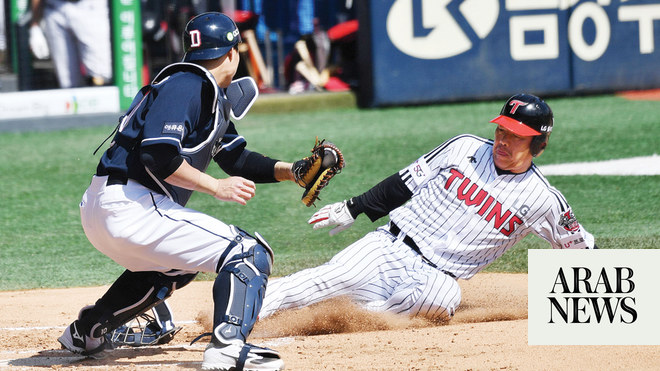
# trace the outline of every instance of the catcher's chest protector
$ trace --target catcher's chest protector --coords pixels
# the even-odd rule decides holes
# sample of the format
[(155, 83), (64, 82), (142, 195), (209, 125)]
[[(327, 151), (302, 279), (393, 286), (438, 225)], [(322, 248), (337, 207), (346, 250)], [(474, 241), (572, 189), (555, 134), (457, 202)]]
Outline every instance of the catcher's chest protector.
[[(154, 80), (154, 83), (158, 83), (174, 73), (183, 71), (195, 73), (209, 80), (213, 89), (205, 92), (214, 94), (214, 99), (211, 101), (216, 103), (211, 107), (205, 108), (206, 112), (202, 112), (200, 118), (210, 117), (209, 121), (198, 123), (196, 129), (201, 133), (200, 138), (197, 142), (188, 144), (181, 149), (181, 155), (195, 168), (205, 173), (212, 158), (220, 149), (220, 141), (225, 134), (229, 124), (231, 105), (219, 88), (213, 76), (205, 69), (195, 64), (189, 63), (175, 63), (162, 70)], [(184, 206), (188, 201), (193, 191), (178, 187), (172, 186), (165, 182), (160, 182), (170, 193), (174, 201)]]

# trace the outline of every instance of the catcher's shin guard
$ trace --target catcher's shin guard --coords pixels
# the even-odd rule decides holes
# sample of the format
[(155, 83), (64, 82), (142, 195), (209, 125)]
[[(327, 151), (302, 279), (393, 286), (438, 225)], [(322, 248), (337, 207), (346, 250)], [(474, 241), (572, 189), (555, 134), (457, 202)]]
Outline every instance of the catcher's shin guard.
[(273, 259), (272, 250), (264, 240), (258, 236), (256, 241), (242, 231), (238, 241), (243, 245), (242, 252), (231, 257), (220, 270), (214, 284), (213, 291), (214, 303), (213, 342), (221, 344), (234, 344), (242, 346), (252, 329), (257, 319), (265, 293), (268, 277), (271, 272)]
[(190, 274), (169, 275), (158, 272), (134, 272), (126, 270), (113, 284), (103, 296), (91, 307), (85, 308), (79, 320), (87, 334), (96, 338), (101, 337), (145, 312), (162, 302), (171, 295), (173, 291), (186, 285), (193, 280), (196, 274)]

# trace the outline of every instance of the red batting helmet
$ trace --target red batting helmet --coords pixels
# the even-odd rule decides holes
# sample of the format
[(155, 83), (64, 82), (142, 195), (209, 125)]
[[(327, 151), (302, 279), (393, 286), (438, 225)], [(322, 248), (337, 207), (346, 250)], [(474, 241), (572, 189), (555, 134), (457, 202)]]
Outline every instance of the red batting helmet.
[(528, 94), (516, 94), (508, 99), (501, 110), (500, 115), (489, 121), (500, 125), (518, 135), (523, 136), (534, 136), (530, 146), (530, 150), (533, 156), (537, 156), (546, 146), (551, 132), (553, 128), (554, 120), (552, 111), (548, 105), (540, 98), (534, 95)]

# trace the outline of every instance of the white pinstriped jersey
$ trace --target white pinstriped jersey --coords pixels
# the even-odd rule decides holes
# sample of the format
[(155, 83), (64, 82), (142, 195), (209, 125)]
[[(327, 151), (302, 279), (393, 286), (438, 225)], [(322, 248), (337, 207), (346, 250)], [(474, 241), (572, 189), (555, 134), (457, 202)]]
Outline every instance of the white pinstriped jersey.
[(425, 256), (442, 270), (452, 273), (458, 278), (468, 279), (494, 261), (529, 233), (534, 233), (550, 243), (553, 248), (594, 248), (594, 237), (578, 224), (568, 204), (562, 194), (548, 183), (535, 165), (523, 174), (506, 173), (498, 175), (493, 160), (492, 151), (493, 141), (470, 135), (461, 135), (447, 141), (399, 172), (403, 180), (413, 194), (411, 200), (404, 205), (390, 212), (390, 218), (404, 233), (412, 238)]
[[(260, 314), (264, 318), (281, 309), (304, 307), (334, 297), (345, 295), (370, 310), (419, 315), (429, 318), (450, 318), (460, 304), (462, 295), (456, 278), (468, 279), (492, 262), (529, 233), (533, 233), (548, 241), (555, 248), (594, 248), (594, 237), (579, 226), (562, 194), (551, 186), (534, 165), (523, 174), (497, 173), (492, 156), (493, 142), (476, 136), (462, 134), (447, 141), (398, 173), (413, 194), (408, 202), (390, 212), (390, 220), (402, 231), (393, 233), (394, 229), (385, 225), (367, 234), (341, 251), (325, 264), (273, 280), (269, 283)], [(427, 264), (406, 242), (402, 233), (413, 239), (425, 257), (438, 267)]]

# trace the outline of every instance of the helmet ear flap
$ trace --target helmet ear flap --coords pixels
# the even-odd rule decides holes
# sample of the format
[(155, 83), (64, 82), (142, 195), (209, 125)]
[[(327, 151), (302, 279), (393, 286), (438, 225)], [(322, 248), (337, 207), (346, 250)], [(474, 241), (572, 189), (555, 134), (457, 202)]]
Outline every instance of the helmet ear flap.
[(530, 144), (530, 151), (533, 157), (536, 157), (541, 154), (542, 151), (546, 148), (549, 136), (547, 134), (544, 134), (533, 137), (532, 141)]

